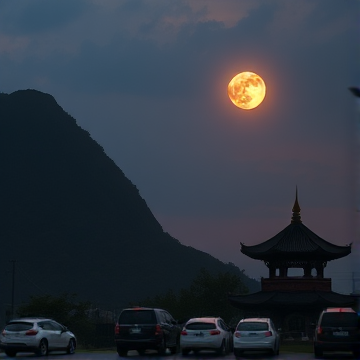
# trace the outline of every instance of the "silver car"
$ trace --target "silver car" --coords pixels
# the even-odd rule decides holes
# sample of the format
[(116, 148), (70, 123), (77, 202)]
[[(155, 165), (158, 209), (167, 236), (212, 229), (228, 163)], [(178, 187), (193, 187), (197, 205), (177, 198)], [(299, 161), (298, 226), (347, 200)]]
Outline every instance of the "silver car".
[(267, 318), (247, 318), (240, 321), (237, 326), (233, 336), (234, 350), (234, 356), (239, 357), (245, 351), (257, 351), (261, 350), (268, 351), (273, 355), (278, 355), (279, 353), (280, 337), (271, 319)]
[(193, 318), (187, 321), (181, 333), (180, 340), (180, 346), (183, 357), (184, 356), (188, 355), (191, 350), (196, 354), (202, 350), (214, 350), (219, 355), (232, 351), (232, 332), (231, 330), (220, 317), (202, 317), (200, 318)]
[(70, 354), (74, 354), (76, 347), (76, 336), (64, 326), (51, 319), (37, 318), (20, 318), (22, 319), (11, 320), (4, 328), (0, 336), (0, 349), (4, 350), (5, 354), (10, 357), (15, 357), (18, 352), (33, 352), (40, 356), (48, 355), (48, 351), (59, 350), (63, 350)]

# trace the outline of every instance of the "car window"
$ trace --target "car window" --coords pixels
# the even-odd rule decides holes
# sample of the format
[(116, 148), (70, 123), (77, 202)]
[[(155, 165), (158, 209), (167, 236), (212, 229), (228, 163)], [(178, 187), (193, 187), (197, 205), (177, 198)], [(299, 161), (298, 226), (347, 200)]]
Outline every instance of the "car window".
[(168, 323), (168, 320), (167, 319), (164, 311), (159, 311), (158, 313), (160, 318), (160, 322), (163, 323)]
[(172, 318), (171, 318), (170, 314), (165, 311), (163, 311), (161, 312), (164, 317), (166, 323), (171, 324), (172, 322), (171, 323)]
[(190, 323), (185, 326), (187, 330), (209, 330), (216, 329), (216, 325), (214, 323), (200, 322), (192, 322), (194, 323)]
[(157, 322), (155, 314), (153, 310), (124, 310), (120, 315), (119, 320), (119, 324), (156, 324)]
[(345, 327), (357, 327), (358, 319), (358, 317), (356, 313), (344, 313), (346, 312), (338, 313), (332, 312), (330, 313), (324, 313), (322, 318), (321, 325), (323, 327), (327, 327), (325, 326), (332, 327), (340, 326)]
[(33, 329), (33, 324), (28, 322), (13, 322), (11, 323), (10, 323), (5, 326), (5, 330), (10, 331), (26, 331), (31, 329), (32, 327)]
[(238, 324), (237, 330), (242, 331), (267, 331), (268, 329), (268, 323), (264, 322), (242, 322)]
[(44, 330), (54, 330), (54, 329), (50, 322), (48, 321), (41, 321), (43, 322), (39, 322), (38, 325), (40, 327)]
[(219, 322), (218, 322), (221, 329), (222, 329), (226, 331), (228, 331), (228, 328), (224, 322), (225, 321), (219, 320)]
[(51, 321), (50, 324), (54, 331), (55, 330), (61, 330), (59, 331), (63, 330), (63, 327), (59, 324), (53, 321)]
[(165, 310), (165, 315), (167, 320), (168, 320), (169, 323), (175, 322), (174, 318), (167, 312)]

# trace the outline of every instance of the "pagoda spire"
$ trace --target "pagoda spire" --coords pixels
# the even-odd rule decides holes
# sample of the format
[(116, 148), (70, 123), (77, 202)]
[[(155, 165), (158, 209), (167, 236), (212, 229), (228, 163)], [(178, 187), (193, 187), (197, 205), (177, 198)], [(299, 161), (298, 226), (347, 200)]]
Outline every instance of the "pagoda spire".
[(297, 185), (296, 188), (296, 196), (293, 208), (292, 209), (293, 214), (292, 215), (291, 223), (302, 223), (300, 213), (301, 209), (298, 202), (298, 196)]

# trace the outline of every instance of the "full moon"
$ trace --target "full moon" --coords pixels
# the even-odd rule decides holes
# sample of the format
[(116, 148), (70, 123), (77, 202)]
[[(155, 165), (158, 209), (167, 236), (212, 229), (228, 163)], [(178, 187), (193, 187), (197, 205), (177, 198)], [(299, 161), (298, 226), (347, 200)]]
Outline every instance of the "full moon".
[(234, 105), (245, 110), (249, 110), (254, 108), (261, 104), (265, 96), (266, 91), (266, 87), (264, 82), (262, 78), (258, 75), (252, 72), (243, 72), (238, 74), (229, 82), (228, 87), (228, 94), (230, 99)]

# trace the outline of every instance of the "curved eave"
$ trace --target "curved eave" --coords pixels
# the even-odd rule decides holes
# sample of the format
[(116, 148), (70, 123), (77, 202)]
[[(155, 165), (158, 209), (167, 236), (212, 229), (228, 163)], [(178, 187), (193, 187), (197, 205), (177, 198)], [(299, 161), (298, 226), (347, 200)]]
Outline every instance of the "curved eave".
[(253, 259), (265, 261), (288, 260), (296, 260), (300, 261), (305, 260), (311, 261), (314, 260), (329, 261), (338, 259), (346, 256), (351, 253), (351, 245), (344, 247), (343, 251), (336, 253), (332, 254), (322, 250), (323, 249), (318, 249), (310, 252), (306, 251), (298, 252), (274, 251), (267, 251), (266, 253), (260, 252), (255, 252), (250, 249), (247, 249), (242, 246), (241, 251), (243, 254)]
[(319, 260), (328, 261), (337, 259), (349, 255), (351, 252), (351, 244), (346, 246), (341, 246), (335, 245), (321, 238), (301, 223), (292, 223), (276, 235), (268, 240), (260, 244), (252, 246), (246, 246), (245, 244), (241, 244), (241, 252), (249, 257), (254, 259), (267, 261), (272, 260), (303, 260)]

